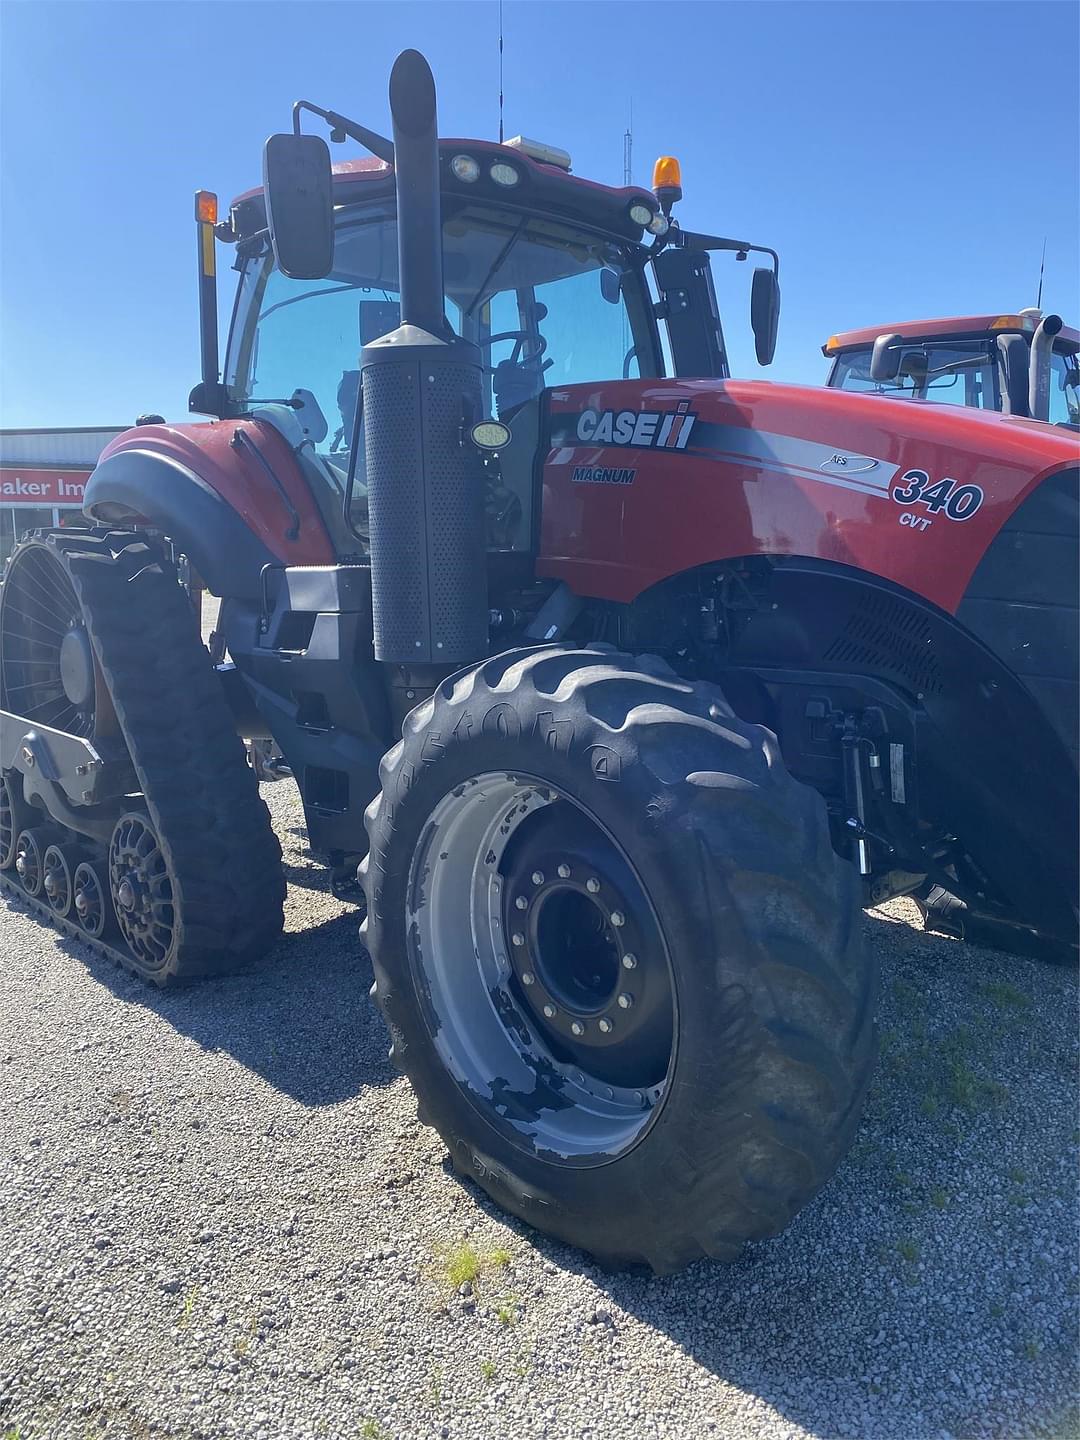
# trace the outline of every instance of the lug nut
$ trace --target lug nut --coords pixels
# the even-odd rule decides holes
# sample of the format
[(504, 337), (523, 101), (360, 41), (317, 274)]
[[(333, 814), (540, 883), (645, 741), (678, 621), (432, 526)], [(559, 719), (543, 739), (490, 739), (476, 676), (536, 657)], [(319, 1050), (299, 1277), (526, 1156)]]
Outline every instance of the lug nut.
[(575, 1020), (571, 1024), (571, 1031), (576, 1036), (580, 1036), (584, 1034), (585, 1028), (581, 1022)]
[(525, 944), (525, 938), (523, 934), (519, 932), (515, 932), (512, 936), (512, 942), (514, 946), (520, 947)]
[(611, 923), (614, 927), (622, 927), (625, 923), (625, 915), (620, 911), (617, 910), (612, 912), (610, 917)]
[(516, 907), (520, 910), (525, 910), (528, 906), (528, 901), (526, 897), (522, 896), (518, 896), (515, 901)]
[(556, 1007), (549, 1003), (543, 1006), (543, 1012), (545, 1016), (550, 1019), (554, 1018), (556, 1014)]
[(609, 1034), (613, 1029), (613, 1022), (606, 1016), (600, 1019), (598, 1023), (598, 1027), (602, 1033)]
[(557, 872), (560, 878), (565, 879), (569, 878), (571, 874), (571, 867), (564, 863), (560, 863), (557, 868)]
[(633, 1004), (633, 996), (627, 992), (621, 992), (617, 998), (617, 1002), (621, 1009), (629, 1009)]
[(537, 886), (543, 885), (545, 877), (542, 871), (538, 870), (534, 870), (531, 875), (532, 883)]
[(600, 889), (600, 881), (595, 877), (590, 877), (586, 883), (586, 888), (589, 893), (597, 893)]
[(522, 981), (526, 986), (530, 986), (534, 983), (535, 977), (531, 972), (525, 971), (522, 975)]
[(622, 958), (622, 966), (629, 970), (636, 968), (637, 962), (636, 956), (632, 953), (626, 953)]

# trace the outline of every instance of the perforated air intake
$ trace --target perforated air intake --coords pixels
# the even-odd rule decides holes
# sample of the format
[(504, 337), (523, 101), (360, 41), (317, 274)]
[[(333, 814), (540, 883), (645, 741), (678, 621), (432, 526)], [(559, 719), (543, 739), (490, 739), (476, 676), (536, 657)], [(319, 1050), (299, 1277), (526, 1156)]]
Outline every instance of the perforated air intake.
[(362, 380), (365, 423), (375, 655), (390, 663), (460, 663), (480, 658), (487, 649), (486, 565), (481, 460), (462, 432), (481, 412), (479, 354), (466, 344), (409, 343), (409, 336), (425, 334), (405, 327), (364, 348)]

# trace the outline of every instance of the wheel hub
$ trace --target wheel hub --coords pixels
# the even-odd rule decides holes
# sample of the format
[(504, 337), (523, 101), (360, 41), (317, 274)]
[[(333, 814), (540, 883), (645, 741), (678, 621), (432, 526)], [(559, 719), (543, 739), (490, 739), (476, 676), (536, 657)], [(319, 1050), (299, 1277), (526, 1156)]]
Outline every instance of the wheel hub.
[(521, 1001), (548, 1038), (575, 1063), (609, 1084), (648, 1087), (664, 1076), (670, 1054), (672, 1014), (668, 967), (649, 905), (628, 863), (573, 806), (556, 804), (524, 824), (504, 860), (503, 928)]
[(87, 631), (81, 623), (76, 623), (67, 632), (61, 641), (59, 657), (60, 678), (65, 695), (80, 712), (84, 711), (94, 699), (94, 674), (92, 652)]

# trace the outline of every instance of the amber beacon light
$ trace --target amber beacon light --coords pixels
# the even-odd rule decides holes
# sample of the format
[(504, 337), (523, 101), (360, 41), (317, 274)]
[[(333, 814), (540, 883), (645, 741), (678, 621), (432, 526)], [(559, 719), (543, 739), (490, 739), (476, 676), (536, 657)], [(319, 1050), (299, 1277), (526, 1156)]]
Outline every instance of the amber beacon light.
[(664, 215), (669, 214), (674, 203), (682, 199), (681, 167), (678, 160), (671, 156), (661, 156), (655, 162), (653, 174), (653, 189)]

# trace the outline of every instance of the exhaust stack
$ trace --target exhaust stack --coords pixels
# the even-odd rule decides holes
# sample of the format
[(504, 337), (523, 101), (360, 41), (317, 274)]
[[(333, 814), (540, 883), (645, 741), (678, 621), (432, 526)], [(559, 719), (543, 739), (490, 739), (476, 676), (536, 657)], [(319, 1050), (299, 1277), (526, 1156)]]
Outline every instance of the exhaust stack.
[(1053, 340), (1064, 325), (1060, 316), (1052, 314), (1044, 317), (1039, 324), (1032, 339), (1030, 357), (1028, 411), (1031, 418), (1046, 421), (1049, 417), (1049, 393)]
[(482, 375), (480, 350), (453, 335), (445, 321), (442, 274), (442, 241), (435, 89), (431, 71), (422, 54), (406, 49), (395, 62), (390, 81), (396, 179), (401, 326), (363, 348), (361, 361), (369, 511), (375, 656), (378, 660), (409, 668), (401, 677), (409, 693), (408, 710), (435, 684), (436, 676), (415, 673), (415, 667), (451, 668), (482, 658), (487, 648), (486, 554), (480, 454), (467, 438), (468, 430), (482, 416)]

